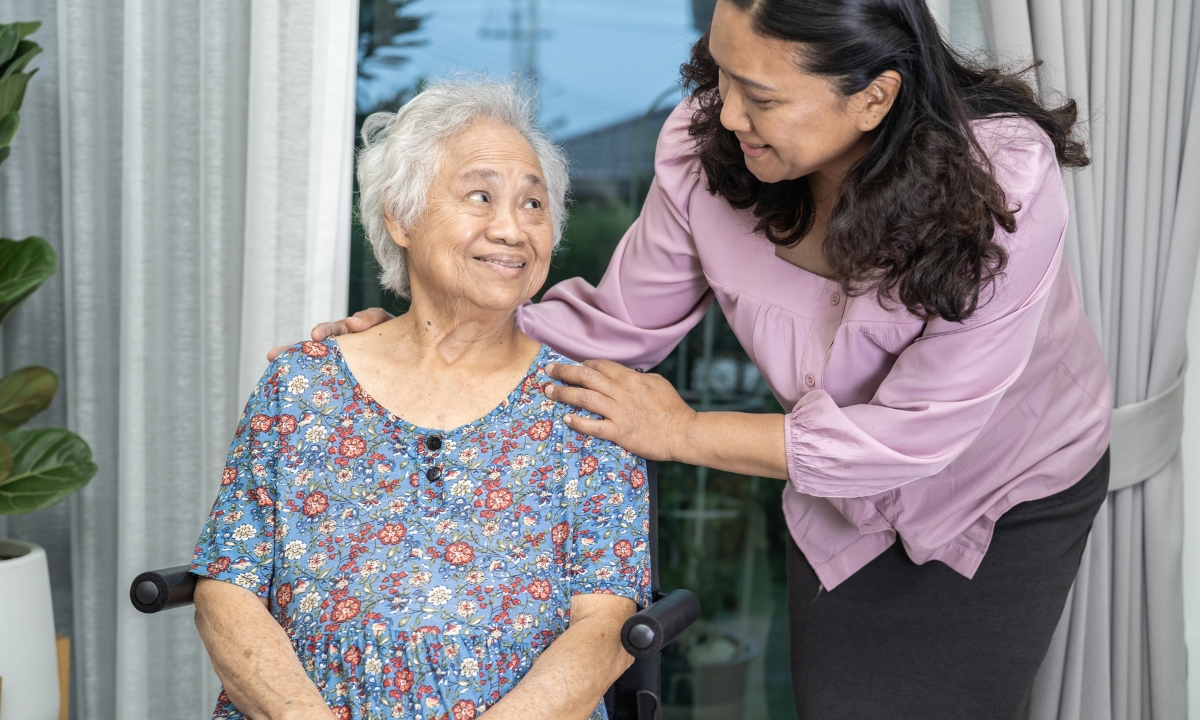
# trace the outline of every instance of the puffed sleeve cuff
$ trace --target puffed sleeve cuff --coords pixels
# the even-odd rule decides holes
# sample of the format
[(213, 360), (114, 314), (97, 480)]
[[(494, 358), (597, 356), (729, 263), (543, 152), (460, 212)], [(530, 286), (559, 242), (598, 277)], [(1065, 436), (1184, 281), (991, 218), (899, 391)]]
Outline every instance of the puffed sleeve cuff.
[(875, 495), (938, 472), (954, 458), (951, 447), (925, 457), (907, 456), (890, 448), (874, 439), (848, 417), (825, 391), (815, 391), (805, 396), (785, 419), (785, 454), (790, 482), (798, 492), (812, 496), (836, 498), (865, 497)]

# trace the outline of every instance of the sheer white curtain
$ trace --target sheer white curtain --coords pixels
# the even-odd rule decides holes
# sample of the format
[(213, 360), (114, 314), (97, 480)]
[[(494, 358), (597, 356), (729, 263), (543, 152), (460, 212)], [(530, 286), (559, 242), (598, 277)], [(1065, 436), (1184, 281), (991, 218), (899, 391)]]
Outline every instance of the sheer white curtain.
[(1114, 420), (1112, 489), (1097, 518), (1060, 626), (1034, 686), (1030, 717), (1069, 720), (1176, 719), (1186, 715), (1186, 659), (1182, 607), (1183, 475), (1180, 448), (1185, 333), (1200, 241), (1200, 102), (1196, 92), (1197, 51), (1200, 47), (1200, 11), (1191, 0), (983, 0), (991, 41), (1000, 56), (1017, 62), (1035, 56), (1047, 62), (1038, 82), (1045, 97), (1057, 91), (1076, 99), (1089, 136), (1093, 166), (1068, 176), (1072, 213), (1068, 234), (1068, 258), (1080, 281), (1084, 305), (1106, 351), (1118, 408)]
[(63, 268), (3, 329), (3, 365), (9, 369), (31, 363), (45, 364), (63, 374), (63, 392), (41, 422), (69, 425), (90, 441), (101, 471), (85, 490), (57, 507), (0, 523), (0, 532), (44, 544), (51, 559), (58, 629), (74, 638), (72, 713), (77, 718), (205, 717), (214, 704), (217, 685), (187, 611), (140, 617), (127, 603), (127, 585), (137, 570), (185, 562), (209, 508), (237, 415), (271, 345), (302, 339), (315, 321), (345, 314), (357, 3), (346, 0), (288, 0), (222, 0), (93, 2), (89, 0), (12, 0), (0, 6), (0, 21), (42, 20), (40, 70), (30, 87), (12, 157), (0, 169), (0, 233), (10, 236), (43, 235), (59, 250)]

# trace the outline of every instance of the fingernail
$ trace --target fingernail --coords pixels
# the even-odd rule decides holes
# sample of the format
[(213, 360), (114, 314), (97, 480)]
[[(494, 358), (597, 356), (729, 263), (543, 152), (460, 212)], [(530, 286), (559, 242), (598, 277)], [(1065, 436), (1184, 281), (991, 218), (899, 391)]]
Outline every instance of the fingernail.
[(557, 367), (555, 363), (550, 363), (546, 365), (546, 371), (549, 373), (553, 373), (556, 368)]

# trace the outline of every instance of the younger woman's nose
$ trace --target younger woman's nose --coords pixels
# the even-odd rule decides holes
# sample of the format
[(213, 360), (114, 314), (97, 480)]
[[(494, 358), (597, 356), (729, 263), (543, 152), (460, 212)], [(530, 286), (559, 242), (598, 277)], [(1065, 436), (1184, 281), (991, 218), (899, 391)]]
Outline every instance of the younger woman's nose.
[(745, 107), (738, 93), (731, 91), (723, 94), (723, 103), (720, 118), (722, 126), (726, 129), (735, 132), (750, 132), (754, 127), (745, 111)]

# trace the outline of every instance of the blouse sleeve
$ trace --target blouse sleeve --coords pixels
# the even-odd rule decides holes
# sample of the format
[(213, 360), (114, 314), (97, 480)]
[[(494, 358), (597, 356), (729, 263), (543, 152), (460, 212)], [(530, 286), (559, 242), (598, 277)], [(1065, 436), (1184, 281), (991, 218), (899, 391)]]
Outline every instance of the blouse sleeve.
[(656, 150), (655, 175), (641, 213), (620, 242), (598, 287), (593, 287), (581, 278), (567, 279), (547, 291), (540, 303), (528, 303), (518, 310), (517, 323), (527, 335), (578, 361), (599, 358), (611, 359), (625, 365), (647, 369), (662, 361), (682, 338), (702, 318), (712, 299), (689, 229), (689, 205), (692, 194), (700, 188), (700, 169), (687, 128), (691, 112), (686, 102), (674, 111), (662, 129)]
[(273, 575), (276, 524), (275, 460), (280, 440), (278, 425), (277, 399), (279, 378), (287, 372), (287, 359), (292, 353), (285, 353), (269, 366), (244, 409), (228, 454), (216, 501), (196, 546), (190, 573), (238, 585), (267, 598)]
[(1052, 146), (1044, 136), (1036, 138), (1009, 138), (1008, 144), (990, 155), (1011, 206), (1018, 206), (1016, 232), (1009, 234), (998, 228), (996, 238), (1008, 251), (1008, 265), (974, 315), (962, 324), (932, 319), (920, 337), (901, 353), (869, 403), (839, 408), (827, 392), (817, 390), (802, 397), (786, 420), (786, 454), (790, 481), (801, 494), (830, 497), (859, 497), (877, 494), (941, 471), (972, 443), (987, 426), (1002, 397), (1024, 371), (1043, 322), (1043, 313), (1061, 266), (1068, 202)]
[(566, 482), (564, 493), (569, 510), (570, 540), (566, 559), (572, 594), (603, 593), (615, 594), (632, 599), (642, 608), (650, 602), (650, 560), (648, 542), (649, 508), (645, 461), (610, 442), (576, 434), (573, 440), (578, 452), (572, 453), (572, 471)]

